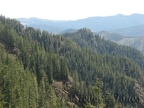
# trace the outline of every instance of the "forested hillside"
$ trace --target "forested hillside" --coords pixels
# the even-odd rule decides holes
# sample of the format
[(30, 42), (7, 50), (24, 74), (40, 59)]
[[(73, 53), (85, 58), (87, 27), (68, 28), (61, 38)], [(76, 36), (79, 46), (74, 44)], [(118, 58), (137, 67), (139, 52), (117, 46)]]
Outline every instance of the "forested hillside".
[[(81, 29), (74, 33), (67, 33), (59, 35), (50, 34), (46, 31), (40, 31), (39, 29), (35, 29), (31, 27), (25, 27), (18, 22), (18, 21), (0, 16), (0, 108), (96, 108), (117, 108), (144, 107), (143, 91), (144, 87), (143, 81), (144, 63), (144, 56), (137, 50), (133, 48), (118, 45), (109, 41), (103, 39), (98, 36), (93, 34), (90, 30), (85, 28)], [(139, 93), (138, 90), (142, 90)]]

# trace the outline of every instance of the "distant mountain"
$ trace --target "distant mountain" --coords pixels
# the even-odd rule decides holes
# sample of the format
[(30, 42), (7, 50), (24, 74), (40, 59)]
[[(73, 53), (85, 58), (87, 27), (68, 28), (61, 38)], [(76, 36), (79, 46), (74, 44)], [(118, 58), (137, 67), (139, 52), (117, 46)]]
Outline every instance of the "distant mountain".
[(73, 33), (79, 31), (76, 29), (68, 29), (63, 31), (59, 34), (68, 33)]
[(65, 30), (70, 29), (76, 29), (83, 28), (85, 27), (90, 29), (94, 32), (99, 32), (104, 30), (109, 31), (113, 31), (111, 30), (125, 28), (133, 26), (138, 26), (144, 24), (144, 15), (142, 14), (133, 14), (128, 16), (119, 14), (114, 16), (100, 17), (92, 17), (84, 19), (77, 20), (73, 21), (57, 21), (49, 20), (34, 18), (20, 18), (18, 19), (21, 23), (25, 25), (30, 26), (37, 28), (39, 28), (43, 30), (47, 30), (47, 31), (55, 33), (59, 33)]
[(144, 54), (144, 37), (139, 37), (141, 36), (135, 37), (126, 37), (122, 35), (115, 33), (111, 33), (106, 31), (102, 31), (98, 33), (95, 34), (99, 35), (99, 36), (104, 38), (104, 39), (112, 41), (117, 43), (118, 44), (128, 46), (135, 48), (139, 50)]
[(63, 23), (65, 23), (65, 21), (60, 21), (48, 20), (44, 19), (32, 18), (20, 18), (18, 19), (23, 25), (32, 27), (37, 28), (43, 30), (47, 30), (49, 32), (57, 33), (62, 31), (68, 28), (64, 26), (63, 27)]
[(137, 36), (144, 36), (144, 24), (136, 26), (135, 26), (124, 28), (112, 30), (112, 32), (113, 32), (126, 36), (132, 36), (130, 37)]
[(123, 45), (129, 46), (135, 48), (139, 50), (144, 54), (144, 37), (126, 37), (121, 40), (116, 42), (116, 43)]
[(123, 39), (125, 37), (121, 35), (116, 33), (111, 33), (106, 31), (102, 31), (98, 33), (95, 33), (101, 37), (105, 38), (106, 40), (110, 40), (116, 42), (114, 41), (119, 41)]

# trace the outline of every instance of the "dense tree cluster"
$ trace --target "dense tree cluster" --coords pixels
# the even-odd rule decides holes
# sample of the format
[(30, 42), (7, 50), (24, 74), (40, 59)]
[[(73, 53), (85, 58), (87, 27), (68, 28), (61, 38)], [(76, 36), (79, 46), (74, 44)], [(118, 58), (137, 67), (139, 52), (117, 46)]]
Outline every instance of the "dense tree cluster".
[[(109, 41), (102, 39), (98, 36), (94, 35), (90, 30), (85, 28), (81, 29), (74, 33), (67, 33), (60, 35), (55, 35), (51, 34), (46, 31), (40, 31), (39, 29), (35, 29), (31, 27), (25, 27), (18, 22), (18, 21), (6, 18), (4, 16), (0, 16), (0, 86), (0, 108), (6, 107), (10, 107), (14, 108), (18, 107), (23, 108), (27, 107), (34, 108), (53, 108), (76, 107), (81, 107), (90, 108), (94, 107), (109, 108), (115, 108), (135, 106), (140, 104), (140, 102), (123, 103), (123, 101), (117, 101), (117, 94), (122, 97), (136, 97), (140, 96), (135, 91), (134, 87), (136, 83), (141, 84), (139, 79), (143, 78), (144, 64), (144, 56), (137, 50), (133, 48), (118, 45)], [(56, 94), (56, 90), (53, 86), (54, 82), (60, 82), (62, 81), (65, 87), (67, 94), (63, 100), (61, 100), (61, 97)], [(69, 84), (71, 79), (73, 83)]]

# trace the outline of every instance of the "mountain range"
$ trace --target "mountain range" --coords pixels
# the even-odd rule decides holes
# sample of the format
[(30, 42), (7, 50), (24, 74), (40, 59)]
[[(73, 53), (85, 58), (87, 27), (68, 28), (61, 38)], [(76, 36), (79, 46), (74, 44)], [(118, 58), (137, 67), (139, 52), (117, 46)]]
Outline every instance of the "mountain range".
[[(23, 26), (20, 22), (14, 19), (9, 19), (4, 16), (0, 16), (0, 86), (0, 108), (69, 108), (144, 108), (144, 56), (141, 52), (134, 48), (128, 47), (130, 46), (119, 45), (115, 43), (120, 41), (126, 38), (132, 38), (130, 37), (126, 37), (122, 35), (105, 31), (100, 32), (96, 34), (96, 33), (87, 28), (78, 29), (66, 29), (63, 33), (59, 34), (53, 34), (46, 31), (41, 31), (32, 27), (27, 27)], [(109, 41), (110, 40), (115, 41), (113, 42)]]
[[(140, 35), (138, 36), (144, 35), (143, 29), (144, 27), (144, 16), (143, 14), (139, 14), (125, 15), (119, 14), (114, 16), (100, 17), (90, 17), (85, 19), (81, 19), (73, 21), (61, 21), (51, 20), (35, 18), (20, 18), (16, 20), (19, 20), (23, 25), (27, 26), (31, 26), (35, 28), (40, 28), (38, 29), (46, 30), (49, 32), (56, 33), (60, 33), (68, 29), (78, 29), (83, 28), (85, 27), (90, 29), (94, 32), (99, 32), (104, 30), (107, 31), (117, 33), (119, 33), (126, 36), (135, 36)], [(135, 29), (135, 32), (133, 32), (133, 29)]]

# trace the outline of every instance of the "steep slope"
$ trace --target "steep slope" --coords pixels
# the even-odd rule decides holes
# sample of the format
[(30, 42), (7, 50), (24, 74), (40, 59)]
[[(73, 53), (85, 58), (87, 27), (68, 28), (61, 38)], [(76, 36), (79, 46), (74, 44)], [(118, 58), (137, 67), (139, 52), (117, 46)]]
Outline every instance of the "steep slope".
[(130, 37), (126, 37), (115, 33), (111, 33), (106, 31), (102, 31), (96, 34), (103, 38), (107, 40), (109, 40), (115, 42), (120, 45), (131, 46), (129, 47), (135, 48), (142, 52), (143, 54), (144, 52), (144, 38), (142, 35), (141, 37), (139, 36), (133, 37), (135, 36)]
[[(129, 58), (133, 59), (134, 61), (140, 65), (143, 69), (144, 65), (140, 63), (144, 61), (144, 57), (143, 56), (140, 52), (141, 51), (136, 50), (135, 48), (131, 48), (127, 46), (120, 46), (113, 42), (107, 41), (105, 39), (101, 39), (100, 37), (93, 34), (94, 33), (89, 30), (90, 29), (85, 28), (84, 29), (80, 29), (78, 32), (74, 33), (65, 33), (64, 36), (68, 38), (70, 38), (76, 42), (83, 48), (87, 48), (99, 53), (104, 54), (106, 53), (109, 54), (113, 55), (126, 56)], [(135, 57), (137, 56), (136, 55), (140, 55), (138, 56), (140, 57)], [(141, 57), (141, 60), (138, 60), (140, 59), (138, 58)]]
[[(30, 107), (32, 106), (40, 108), (43, 107), (51, 108), (80, 107), (98, 107), (107, 108), (124, 107), (137, 106), (144, 105), (139, 101), (135, 100), (134, 103), (131, 99), (125, 103), (119, 100), (117, 96), (121, 97), (126, 96), (127, 98), (132, 97), (136, 97), (138, 100), (139, 94), (135, 91), (134, 87), (137, 82), (142, 88), (143, 86), (138, 79), (143, 79), (143, 71), (144, 57), (138, 50), (128, 47), (120, 46), (116, 44), (106, 40), (102, 39), (98, 36), (93, 35), (92, 31), (85, 28), (81, 29), (74, 33), (68, 33), (61, 35), (52, 35), (45, 31), (37, 30), (31, 27), (24, 28), (20, 23), (15, 20), (8, 19), (1, 16), (0, 19), (0, 60), (0, 84), (3, 86), (0, 86), (0, 95), (3, 96), (0, 100), (0, 107)], [(22, 77), (25, 81), (21, 82), (20, 80)], [(19, 86), (22, 86), (23, 90), (19, 89)], [(21, 78), (19, 78), (19, 74), (21, 74)], [(24, 76), (27, 75), (28, 77)]]
[[(137, 50), (129, 47), (121, 46), (120, 46), (116, 44), (105, 40), (100, 38), (97, 36), (93, 35), (93, 33), (88, 29), (84, 28), (84, 29), (77, 30), (79, 31), (75, 33), (68, 33), (64, 34), (65, 37), (70, 38), (80, 45), (83, 48), (87, 50), (85, 51), (92, 50), (95, 52), (99, 53), (103, 55), (107, 54), (109, 54), (105, 56), (108, 57), (110, 55), (112, 55), (118, 59), (118, 57), (122, 57), (121, 56), (132, 59), (132, 61), (135, 61), (142, 69), (143, 71), (143, 66), (144, 58), (142, 54)], [(80, 66), (80, 70), (78, 71), (83, 72), (88, 71), (89, 73), (93, 73), (92, 75), (94, 78), (94, 75), (95, 72), (97, 76), (101, 76), (99, 78), (101, 79), (110, 78), (112, 82), (111, 83), (111, 84), (109, 83), (112, 87), (111, 89), (113, 89), (113, 86), (112, 86), (115, 81), (114, 80), (116, 76), (120, 76), (119, 77), (117, 80), (119, 79), (121, 75), (115, 73), (122, 73), (117, 71), (121, 71), (126, 68), (124, 67), (126, 66), (122, 67), (117, 67), (114, 64), (121, 62), (121, 59), (120, 61), (114, 60), (113, 63), (108, 62), (108, 65), (106, 66), (105, 63), (106, 62), (103, 62), (97, 58), (95, 57), (92, 57), (89, 55), (92, 55), (92, 52), (87, 54), (90, 56), (90, 59), (89, 57), (88, 61), (85, 61), (86, 55), (84, 56), (85, 53), (80, 54), (74, 56), (84, 57), (81, 64), (82, 64), (86, 62), (89, 63), (90, 61), (92, 62), (95, 58), (97, 59), (95, 60), (99, 62), (93, 62), (90, 69), (85, 68), (78, 65), (79, 68)], [(112, 70), (114, 70), (113, 72), (117, 75), (115, 76), (114, 77), (112, 73), (110, 76), (109, 75), (108, 73), (105, 78), (103, 75), (109, 71), (109, 68), (104, 71), (99, 73), (99, 68), (98, 67), (103, 68), (104, 70), (104, 66), (105, 67), (111, 67), (109, 64), (112, 64), (112, 66), (114, 65), (115, 69), (110, 70), (112, 72)], [(83, 77), (88, 75), (86, 74), (80, 78), (85, 78), (85, 80), (88, 84), (92, 84), (90, 83), (93, 82), (92, 78), (89, 83), (88, 77)], [(106, 83), (110, 81), (108, 80), (105, 81), (107, 82), (103, 81), (104, 85), (104, 89), (106, 86), (108, 84)], [(80, 61), (78, 60), (74, 60), (75, 57), (70, 61), (73, 63), (75, 63), (75, 61)], [(118, 94), (121, 94), (122, 90), (121, 91), (120, 88), (122, 87), (117, 87), (115, 88), (119, 88), (120, 91), (120, 92), (117, 91)], [(141, 57), (142, 62), (139, 62), (139, 57)], [(133, 65), (129, 66), (128, 67), (126, 70), (129, 68), (134, 67), (132, 66)], [(94, 66), (96, 67), (96, 69), (97, 70), (93, 70)], [(120, 81), (119, 83), (116, 83), (116, 85), (119, 85)], [(109, 91), (109, 89), (105, 89), (108, 91)], [(105, 57), (102, 59), (106, 59)], [(121, 64), (125, 64), (125, 61), (124, 63)], [(98, 65), (99, 63), (101, 66)], [(134, 74), (133, 72), (135, 72), (130, 71)], [(110, 57), (114, 58), (112, 56)], [(129, 59), (125, 60), (127, 61)], [(127, 93), (129, 92), (125, 93), (128, 95)], [(125, 83), (126, 84), (129, 82)], [(100, 56), (99, 58), (101, 58)], [(97, 68), (96, 66), (98, 66)], [(73, 68), (72, 66), (71, 68)], [(136, 72), (138, 72), (137, 70)], [(135, 74), (134, 76), (136, 76)], [(80, 71), (81, 70), (83, 71)], [(124, 97), (124, 94), (123, 95)], [(94, 71), (94, 73), (93, 72)]]
[(135, 48), (139, 50), (143, 53), (144, 49), (143, 42), (144, 42), (144, 38), (142, 37), (126, 37), (121, 40), (116, 42), (119, 44), (129, 46)]
[(65, 60), (52, 52), (45, 52), (44, 48), (39, 45), (38, 42), (34, 41), (34, 38), (37, 38), (39, 31), (36, 30), (32, 28), (26, 28), (26, 29), (18, 22), (14, 20), (10, 19), (6, 19), (5, 17), (1, 16), (0, 19), (0, 85), (1, 83), (0, 90), (0, 96), (2, 96), (0, 100), (0, 106), (1, 108), (5, 107), (8, 108), (12, 107), (14, 108), (19, 107), (23, 108), (28, 107), (40, 108), (45, 107), (49, 108), (54, 107), (61, 107), (65, 108), (67, 105), (66, 106), (66, 101), (60, 101), (61, 97), (57, 97), (54, 88), (50, 85), (52, 84), (54, 80), (62, 81), (66, 81), (68, 80), (68, 76), (67, 72), (69, 71), (66, 64)]

